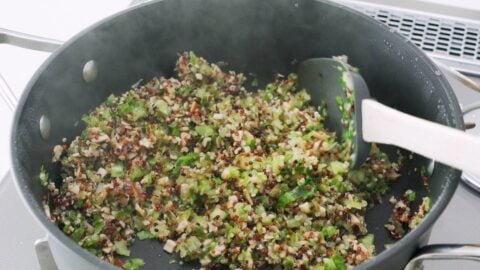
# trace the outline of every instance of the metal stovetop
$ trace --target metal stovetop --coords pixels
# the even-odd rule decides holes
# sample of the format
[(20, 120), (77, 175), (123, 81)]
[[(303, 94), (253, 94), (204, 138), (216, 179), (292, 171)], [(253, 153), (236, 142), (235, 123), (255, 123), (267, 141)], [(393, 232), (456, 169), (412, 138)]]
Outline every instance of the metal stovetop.
[[(351, 0), (337, 0), (366, 13), (387, 24), (409, 38), (413, 37), (412, 41), (432, 56), (442, 60), (446, 64), (461, 70), (479, 74), (480, 68), (480, 32), (475, 32), (480, 29), (480, 5), (475, 9), (479, 12), (469, 11), (469, 18), (460, 18), (443, 14), (439, 16), (430, 12), (420, 12), (406, 8), (403, 1), (401, 7), (394, 7)], [(8, 157), (6, 153), (9, 132), (4, 130), (0, 135), (0, 194), (0, 215), (4, 217), (0, 223), (0, 269), (16, 269), (23, 270), (40, 269), (34, 250), (34, 241), (45, 236), (45, 232), (28, 212), (16, 191), (11, 176), (7, 171)], [(461, 183), (448, 207), (433, 227), (429, 243), (480, 243), (480, 234), (478, 230), (480, 223), (480, 194), (464, 183)], [(48, 55), (44, 53), (24, 52), (19, 49), (2, 46), (0, 48), (0, 58), (4, 59), (9, 54), (15, 54), (22, 55), (21, 61), (27, 68), (8, 74), (6, 80), (16, 76), (17, 80), (9, 81), (13, 87), (9, 93), (0, 76), (0, 121), (4, 126), (10, 124), (12, 113), (9, 108), (20, 93), (26, 82), (36, 68), (45, 60)], [(480, 104), (480, 94), (468, 89), (450, 76), (446, 74), (463, 109), (473, 104)], [(452, 269), (480, 269), (480, 264), (467, 261), (437, 261), (435, 262), (426, 262), (424, 269), (437, 269), (441, 270)], [(474, 110), (465, 116), (465, 121), (476, 123), (477, 127), (468, 131), (480, 135), (480, 110)], [(438, 31), (431, 34), (428, 23), (438, 19)], [(117, 1), (117, 6), (98, 16), (97, 20), (111, 13), (121, 9)], [(451, 26), (451, 35), (441, 34), (442, 27), (446, 29)], [(454, 31), (460, 32), (458, 28), (464, 27), (463, 36), (459, 37)], [(458, 9), (452, 10), (451, 14), (467, 14)], [(470, 76), (474, 80), (480, 84), (480, 77)], [(436, 6), (428, 10), (446, 10)], [(120, 4), (126, 6), (129, 1), (125, 1)], [(375, 0), (369, 0), (368, 2), (383, 2)], [(410, 22), (412, 29), (407, 30)], [(475, 14), (479, 15), (475, 22)], [(449, 39), (451, 43), (444, 44)], [(424, 7), (423, 3), (417, 7)], [(12, 71), (8, 69), (7, 73)]]

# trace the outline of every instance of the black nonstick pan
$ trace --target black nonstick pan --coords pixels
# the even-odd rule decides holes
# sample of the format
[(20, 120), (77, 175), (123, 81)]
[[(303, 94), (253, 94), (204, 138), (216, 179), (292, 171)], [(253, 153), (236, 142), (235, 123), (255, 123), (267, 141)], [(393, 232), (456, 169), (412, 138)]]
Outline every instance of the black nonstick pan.
[[(69, 142), (82, 131), (81, 116), (97, 106), (112, 93), (119, 94), (141, 79), (147, 81), (156, 75), (172, 76), (175, 59), (181, 51), (193, 51), (211, 61), (226, 61), (229, 69), (247, 73), (254, 73), (267, 81), (276, 73), (288, 73), (296, 70), (295, 64), (307, 58), (347, 55), (351, 64), (359, 68), (374, 98), (387, 105), (416, 116), (463, 130), (462, 114), (453, 92), (444, 76), (438, 74), (437, 67), (414, 45), (371, 18), (337, 4), (325, 1), (299, 0), (164, 0), (141, 5), (112, 16), (77, 35), (52, 54), (31, 79), (20, 101), (15, 115), (11, 145), (12, 165), (17, 187), (31, 212), (48, 232), (50, 246), (59, 269), (115, 269), (79, 247), (45, 217), (41, 202), (43, 191), (38, 181), (39, 168), (43, 165), (54, 175), (59, 171), (51, 162), (51, 149), (65, 137)], [(434, 165), (428, 191), (419, 178), (419, 167), (429, 165), (429, 160), (413, 155), (412, 159), (407, 159), (400, 180), (395, 183), (391, 194), (401, 194), (408, 188), (415, 190), (420, 196), (430, 196), (435, 204), (420, 226), (397, 242), (390, 238), (384, 228), (392, 209), (387, 200), (369, 211), (367, 218), (368, 227), (375, 235), (376, 257), (361, 265), (357, 269), (402, 269), (427, 241), (432, 226), (448, 203), (458, 184), (460, 172), (438, 163)], [(132, 248), (132, 256), (143, 258), (146, 263), (144, 269), (192, 269), (192, 265), (170, 264), (172, 257), (163, 252), (161, 243), (154, 241), (137, 241)], [(388, 152), (395, 153), (396, 149), (387, 148)]]

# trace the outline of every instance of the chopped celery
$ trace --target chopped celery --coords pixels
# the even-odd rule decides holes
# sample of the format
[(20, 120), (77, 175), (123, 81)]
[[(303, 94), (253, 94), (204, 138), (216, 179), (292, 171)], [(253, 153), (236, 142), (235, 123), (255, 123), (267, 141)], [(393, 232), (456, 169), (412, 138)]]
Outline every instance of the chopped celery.
[(141, 266), (145, 265), (145, 261), (144, 263), (143, 259), (137, 258), (132, 258), (134, 259), (129, 259), (125, 261), (124, 268), (126, 270), (137, 270), (141, 268)]
[(199, 155), (196, 153), (190, 153), (186, 155), (178, 158), (175, 164), (175, 166), (172, 172), (172, 175), (177, 176), (180, 174), (181, 167), (184, 166), (191, 166), (195, 164), (195, 162), (199, 160)]
[(129, 175), (132, 180), (138, 180), (144, 176), (149, 173), (149, 170), (141, 168), (140, 166), (137, 166)]
[(39, 176), (41, 186), (46, 187), (48, 185), (49, 179), (49, 175), (48, 173), (43, 166), (41, 166)]
[(326, 225), (328, 226), (323, 227), (322, 231), (321, 231), (324, 236), (328, 239), (330, 239), (337, 233), (337, 229), (336, 227), (331, 225)]
[(125, 256), (130, 256), (130, 251), (127, 246), (127, 242), (125, 240), (121, 240), (119, 241), (115, 241), (114, 246), (114, 250), (117, 254)]
[(324, 266), (324, 269), (327, 270), (345, 270), (347, 269), (346, 265), (345, 260), (342, 256), (338, 254), (334, 254), (333, 256), (328, 259)]
[(124, 170), (124, 166), (120, 163), (118, 163), (113, 165), (112, 165), (110, 173), (112, 177), (123, 177), (125, 174)]
[(349, 209), (355, 209), (360, 210), (366, 207), (367, 206), (367, 202), (364, 200), (354, 200), (348, 199), (344, 201), (345, 207)]
[(407, 200), (411, 202), (414, 202), (416, 198), (416, 193), (413, 191), (409, 189), (409, 190), (406, 191), (404, 195)]
[(287, 192), (280, 196), (277, 203), (277, 207), (280, 209), (284, 209), (288, 205), (300, 200), (304, 200), (309, 198), (313, 196), (315, 193), (315, 188), (312, 184), (308, 183), (307, 184), (300, 186), (298, 186), (291, 191)]
[(137, 237), (141, 240), (156, 238), (156, 235), (148, 231), (140, 231), (138, 232), (137, 233)]
[(207, 125), (199, 125), (195, 127), (195, 131), (202, 137), (210, 137), (214, 135), (215, 135), (215, 131), (211, 126)]

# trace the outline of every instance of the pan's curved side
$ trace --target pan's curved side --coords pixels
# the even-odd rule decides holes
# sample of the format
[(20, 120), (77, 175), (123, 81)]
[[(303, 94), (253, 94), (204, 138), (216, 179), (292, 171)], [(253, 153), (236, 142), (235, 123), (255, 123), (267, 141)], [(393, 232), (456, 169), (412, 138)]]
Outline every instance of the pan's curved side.
[[(82, 115), (102, 102), (111, 93), (122, 93), (141, 78), (147, 80), (155, 76), (172, 74), (174, 62), (179, 52), (192, 50), (212, 61), (227, 61), (231, 69), (248, 73), (253, 72), (266, 81), (275, 73), (287, 73), (295, 70), (293, 63), (307, 58), (347, 54), (353, 66), (358, 66), (374, 97), (383, 103), (414, 115), (457, 128), (463, 128), (463, 122), (458, 104), (452, 90), (443, 76), (436, 76), (436, 68), (424, 54), (401, 36), (390, 32), (386, 27), (363, 15), (328, 2), (305, 0), (276, 0), (268, 1), (246, 0), (198, 0), (163, 0), (136, 7), (106, 20), (79, 34), (49, 58), (32, 79), (22, 97), (14, 119), (11, 149), (14, 176), (18, 189), (31, 212), (49, 233), (58, 257), (70, 255), (61, 269), (87, 269), (77, 261), (85, 260), (89, 269), (114, 269), (111, 265), (104, 263), (78, 246), (47, 219), (43, 212), (41, 201), (43, 191), (38, 183), (38, 173), (41, 165), (45, 165), (58, 182), (58, 168), (51, 164), (51, 149), (65, 137), (70, 141), (84, 128), (79, 122)], [(418, 228), (396, 244), (359, 268), (401, 268), (415, 251), (419, 244), (427, 238), (429, 229), (448, 203), (458, 183), (460, 172), (438, 164), (431, 180), (431, 194), (435, 202), (432, 211)], [(146, 259), (145, 269), (181, 269), (180, 265), (169, 263), (170, 258), (162, 252), (158, 242), (137, 241), (132, 253)], [(85, 82), (81, 76), (84, 63), (95, 59), (99, 76), (92, 82)], [(44, 115), (50, 119), (52, 129), (49, 139), (42, 139), (38, 130), (38, 120)], [(388, 241), (383, 229), (376, 232), (377, 246), (381, 246)], [(383, 216), (388, 215), (388, 210), (382, 210), (377, 219), (379, 225)], [(416, 158), (412, 163), (422, 161)]]

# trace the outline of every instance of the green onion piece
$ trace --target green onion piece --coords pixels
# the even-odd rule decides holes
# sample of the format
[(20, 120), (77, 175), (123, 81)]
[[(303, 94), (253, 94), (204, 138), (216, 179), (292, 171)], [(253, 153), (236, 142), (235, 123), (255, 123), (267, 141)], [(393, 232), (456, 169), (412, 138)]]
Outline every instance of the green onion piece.
[(84, 242), (83, 246), (86, 247), (97, 247), (100, 241), (99, 235), (95, 234), (87, 236), (84, 240)]
[(131, 174), (130, 173), (130, 178), (133, 180), (138, 180), (144, 176), (149, 172), (149, 170), (141, 168), (142, 167), (135, 167), (135, 168)]
[(195, 153), (190, 153), (186, 155), (179, 157), (176, 162), (173, 171), (172, 169), (172, 173), (174, 176), (178, 176), (180, 173), (181, 167), (184, 166), (192, 166), (195, 162), (199, 160), (200, 157), (199, 154)]
[(285, 193), (281, 195), (277, 203), (277, 207), (280, 209), (283, 209), (288, 205), (299, 200), (303, 200), (307, 199), (311, 197), (315, 194), (315, 190), (314, 186), (309, 183), (307, 183), (301, 186), (298, 186), (295, 188), (290, 192)]
[(337, 232), (337, 228), (336, 227), (331, 225), (326, 225), (328, 226), (323, 227), (322, 232), (323, 235), (328, 239), (332, 238)]
[(257, 78), (256, 78), (252, 80), (251, 85), (253, 87), (258, 87), (259, 83)]
[(40, 172), (39, 177), (41, 186), (46, 187), (48, 185), (49, 181), (49, 175), (47, 171), (45, 169), (43, 165), (42, 165), (40, 169)]
[(95, 234), (99, 234), (104, 228), (105, 226), (105, 222), (101, 217), (100, 215), (96, 215), (94, 218), (93, 225)]
[(299, 220), (294, 219), (290, 219), (286, 221), (286, 224), (288, 228), (297, 228), (301, 226), (302, 224), (303, 223)]
[(324, 266), (324, 269), (327, 270), (347, 270), (345, 260), (342, 256), (338, 254), (335, 254), (327, 260)]
[(366, 207), (367, 206), (367, 202), (364, 200), (352, 200), (348, 199), (344, 201), (345, 207), (349, 209), (355, 209), (360, 210)]
[(146, 231), (141, 231), (137, 233), (137, 237), (141, 240), (156, 238), (156, 235), (151, 233), (152, 232)]
[(295, 260), (296, 259), (291, 256), (287, 256), (284, 260), (283, 262), (283, 266), (287, 269), (294, 269)]
[(164, 100), (160, 99), (156, 99), (153, 104), (153, 105), (155, 108), (158, 116), (163, 117), (170, 115), (171, 109), (167, 103)]
[(330, 164), (330, 170), (336, 175), (342, 174), (347, 172), (348, 170), (348, 163), (341, 162), (337, 161), (332, 161)]
[(116, 163), (118, 164), (114, 164), (111, 168), (111, 172), (110, 173), (112, 177), (123, 177), (124, 175), (124, 168), (122, 164), (120, 163)]
[(179, 137), (180, 135), (180, 129), (176, 124), (176, 123), (172, 124), (170, 127), (171, 131), (171, 135), (174, 136)]
[(124, 103), (118, 106), (118, 112), (119, 112), (121, 116), (126, 116), (128, 115), (132, 117), (132, 120), (137, 121), (147, 116), (148, 114), (144, 104), (141, 102), (132, 98), (133, 97), (129, 97)]
[(233, 166), (231, 166), (226, 168), (225, 168), (222, 173), (221, 176), (223, 179), (234, 179), (239, 178), (240, 174), (239, 169)]
[(211, 126), (207, 125), (199, 125), (195, 127), (195, 131), (202, 137), (210, 137), (214, 135), (215, 135), (215, 131)]
[(410, 202), (414, 202), (416, 198), (416, 193), (410, 189), (405, 192), (404, 197)]
[(124, 269), (127, 270), (136, 270), (140, 269), (141, 266), (145, 265), (145, 263), (143, 260), (143, 259), (138, 258), (134, 258), (125, 261)]
[(115, 242), (113, 247), (115, 252), (120, 255), (126, 256), (130, 256), (130, 251), (127, 246), (127, 242), (124, 240), (120, 240)]
[(373, 234), (369, 234), (365, 236), (361, 241), (362, 245), (363, 243), (367, 248), (373, 245), (374, 245), (374, 236)]
[(430, 211), (431, 206), (432, 202), (431, 198), (429, 197), (424, 197), (422, 200), (422, 205), (421, 203), (420, 209), (422, 209), (422, 207), (425, 211), (426, 212)]
[(83, 226), (78, 228), (72, 233), (71, 237), (75, 242), (79, 242), (84, 235), (85, 231), (84, 227)]
[(245, 144), (252, 149), (254, 149), (256, 146), (256, 140), (253, 139), (247, 142), (249, 143)]
[(188, 256), (193, 255), (200, 251), (201, 245), (202, 245), (198, 238), (194, 236), (190, 237), (188, 237), (185, 241), (181, 242), (177, 247), (177, 251), (179, 251), (180, 258), (184, 258)]

